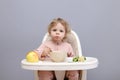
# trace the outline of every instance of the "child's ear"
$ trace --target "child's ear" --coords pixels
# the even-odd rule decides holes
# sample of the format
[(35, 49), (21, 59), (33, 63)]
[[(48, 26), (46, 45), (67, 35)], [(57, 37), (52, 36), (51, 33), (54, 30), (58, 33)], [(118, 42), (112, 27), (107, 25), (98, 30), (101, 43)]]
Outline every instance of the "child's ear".
[(48, 32), (49, 35), (52, 35), (50, 34), (52, 33)]

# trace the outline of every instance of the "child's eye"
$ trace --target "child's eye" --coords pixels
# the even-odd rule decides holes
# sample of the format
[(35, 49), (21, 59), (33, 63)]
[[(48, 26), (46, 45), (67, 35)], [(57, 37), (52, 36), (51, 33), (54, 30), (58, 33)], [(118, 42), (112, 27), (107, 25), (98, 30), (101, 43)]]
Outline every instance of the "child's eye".
[(53, 31), (58, 31), (55, 29), (53, 29)]
[(62, 30), (60, 30), (60, 32), (65, 32)]

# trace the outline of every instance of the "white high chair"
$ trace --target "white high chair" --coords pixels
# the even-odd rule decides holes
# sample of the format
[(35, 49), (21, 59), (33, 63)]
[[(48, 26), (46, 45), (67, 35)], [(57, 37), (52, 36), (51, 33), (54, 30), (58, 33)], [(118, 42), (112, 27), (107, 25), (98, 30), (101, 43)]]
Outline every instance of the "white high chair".
[[(77, 34), (72, 30), (71, 33), (68, 34), (65, 40), (66, 41), (69, 43), (70, 43), (73, 48), (73, 50), (76, 56), (82, 56), (82, 51), (80, 41)], [(55, 73), (57, 80), (62, 80), (62, 79), (64, 76), (65, 75), (65, 71), (55, 71)], [(87, 70), (80, 70), (80, 79), (78, 80), (86, 80), (87, 78)], [(47, 32), (44, 37), (42, 42), (49, 40), (50, 40), (49, 34)], [(38, 80), (38, 76), (37, 71), (34, 71), (35, 76), (35, 80)], [(63, 75), (62, 76), (62, 74), (63, 74)]]

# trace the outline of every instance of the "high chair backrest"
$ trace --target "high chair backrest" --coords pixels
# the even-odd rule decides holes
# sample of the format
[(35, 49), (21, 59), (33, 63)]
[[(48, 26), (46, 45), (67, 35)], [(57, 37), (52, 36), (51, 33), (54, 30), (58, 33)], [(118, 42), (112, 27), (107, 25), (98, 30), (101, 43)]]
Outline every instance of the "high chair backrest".
[[(65, 41), (71, 44), (71, 45), (76, 56), (81, 56), (82, 55), (82, 51), (80, 41), (78, 35), (76, 33), (76, 31), (75, 33), (72, 29), (70, 34), (69, 32), (64, 40)], [(44, 37), (42, 42), (46, 41), (51, 39), (51, 38), (47, 32)]]

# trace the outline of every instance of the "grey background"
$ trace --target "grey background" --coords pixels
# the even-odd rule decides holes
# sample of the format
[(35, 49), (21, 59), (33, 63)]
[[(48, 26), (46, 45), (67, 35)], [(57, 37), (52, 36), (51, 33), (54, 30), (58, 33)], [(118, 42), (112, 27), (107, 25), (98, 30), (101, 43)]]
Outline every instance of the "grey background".
[(47, 26), (52, 19), (57, 17), (61, 17), (68, 21), (74, 31), (76, 31), (79, 36), (81, 43), (83, 54), (84, 55), (98, 58), (99, 62), (99, 67), (95, 69), (89, 70), (88, 71), (88, 80), (120, 80), (120, 64), (118, 63), (120, 56), (120, 35), (119, 37), (120, 31), (120, 1), (118, 0), (0, 0), (0, 80), (32, 80), (34, 79), (33, 75), (33, 71), (25, 70), (21, 68), (21, 64), (20, 63), (22, 59), (24, 59), (27, 52), (36, 48), (41, 44), (41, 41), (44, 35), (47, 30)]

